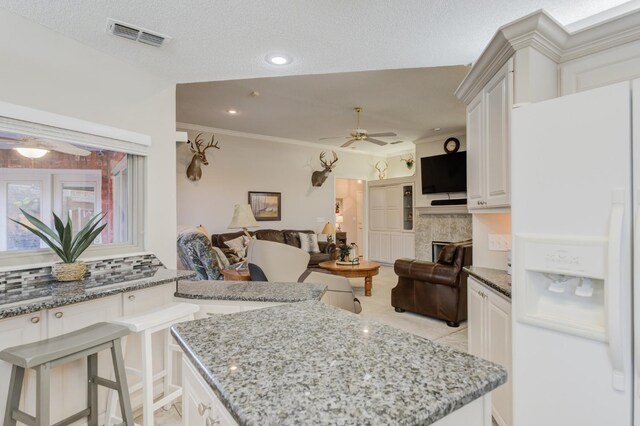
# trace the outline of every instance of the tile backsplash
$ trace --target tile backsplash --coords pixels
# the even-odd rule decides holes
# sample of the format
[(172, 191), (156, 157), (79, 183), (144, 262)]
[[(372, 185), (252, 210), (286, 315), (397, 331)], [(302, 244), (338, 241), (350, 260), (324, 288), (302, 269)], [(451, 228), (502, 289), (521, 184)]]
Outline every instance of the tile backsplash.
[[(160, 260), (152, 253), (139, 255), (118, 257), (87, 262), (87, 276), (100, 276), (120, 273), (124, 271), (133, 271), (139, 269), (147, 268), (151, 266), (163, 266)], [(18, 285), (23, 287), (49, 283), (53, 280), (50, 266), (0, 272), (0, 295), (10, 292), (13, 287)]]

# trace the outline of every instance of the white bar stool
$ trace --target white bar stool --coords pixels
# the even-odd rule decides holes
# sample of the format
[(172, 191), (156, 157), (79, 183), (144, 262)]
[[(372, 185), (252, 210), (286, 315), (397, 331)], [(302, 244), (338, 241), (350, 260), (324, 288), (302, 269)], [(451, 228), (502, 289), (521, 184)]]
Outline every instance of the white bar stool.
[[(126, 367), (127, 373), (141, 377), (141, 381), (129, 387), (130, 394), (140, 389), (143, 391), (143, 426), (150, 426), (154, 425), (154, 412), (159, 408), (169, 404), (182, 396), (182, 387), (171, 383), (173, 374), (173, 353), (182, 354), (181, 349), (174, 342), (169, 330), (173, 324), (194, 319), (194, 314), (200, 310), (198, 305), (186, 303), (172, 303), (141, 314), (122, 317), (111, 322), (128, 328), (131, 333), (136, 333), (140, 336), (141, 344), (141, 370)], [(152, 346), (152, 334), (163, 331), (165, 334), (164, 369), (154, 376), (153, 371)], [(111, 426), (122, 420), (115, 413), (116, 405), (114, 392), (109, 392), (108, 399), (105, 426)], [(159, 400), (154, 402), (153, 385), (155, 381), (162, 379), (164, 388), (163, 396)], [(125, 335), (123, 339), (123, 352), (127, 348)]]

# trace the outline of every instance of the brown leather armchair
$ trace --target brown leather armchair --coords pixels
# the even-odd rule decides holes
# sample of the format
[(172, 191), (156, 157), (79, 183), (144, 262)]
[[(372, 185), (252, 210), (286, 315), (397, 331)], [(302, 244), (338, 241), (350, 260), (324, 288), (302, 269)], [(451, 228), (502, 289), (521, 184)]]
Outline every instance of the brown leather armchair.
[(472, 264), (472, 242), (469, 240), (448, 245), (443, 249), (436, 263), (407, 259), (397, 259), (394, 265), (394, 270), (398, 278), (398, 284), (392, 289), (391, 302), (397, 312), (409, 311), (445, 320), (450, 327), (458, 327), (461, 321), (467, 320), (467, 280), (468, 274), (461, 268)]

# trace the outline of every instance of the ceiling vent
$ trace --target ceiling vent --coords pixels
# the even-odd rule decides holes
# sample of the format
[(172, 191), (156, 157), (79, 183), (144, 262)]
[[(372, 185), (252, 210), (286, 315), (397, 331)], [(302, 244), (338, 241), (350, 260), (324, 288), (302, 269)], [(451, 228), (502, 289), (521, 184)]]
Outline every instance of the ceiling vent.
[(121, 37), (156, 47), (160, 47), (164, 44), (168, 43), (171, 39), (170, 37), (130, 24), (112, 19), (107, 19), (107, 32), (119, 37)]

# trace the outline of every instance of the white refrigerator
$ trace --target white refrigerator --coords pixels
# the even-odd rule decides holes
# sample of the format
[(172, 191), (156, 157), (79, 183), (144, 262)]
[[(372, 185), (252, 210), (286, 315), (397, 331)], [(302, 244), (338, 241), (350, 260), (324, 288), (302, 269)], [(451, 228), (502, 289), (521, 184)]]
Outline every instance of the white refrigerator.
[(519, 426), (609, 426), (640, 425), (639, 383), (640, 349), (640, 289), (634, 292), (634, 282), (640, 283), (640, 236), (640, 223), (637, 218), (640, 197), (640, 85), (639, 79), (515, 108), (512, 115), (512, 154), (513, 316), (513, 378), (514, 425)]

